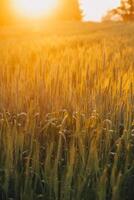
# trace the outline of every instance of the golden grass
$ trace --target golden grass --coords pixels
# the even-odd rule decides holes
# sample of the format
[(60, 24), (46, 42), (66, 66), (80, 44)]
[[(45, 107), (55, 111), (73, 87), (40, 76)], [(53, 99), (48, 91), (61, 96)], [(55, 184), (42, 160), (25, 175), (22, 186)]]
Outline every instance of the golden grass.
[(47, 28), (43, 30), (35, 29), (30, 30), (10, 28), (1, 28), (0, 51), (0, 199), (31, 200), (41, 199), (50, 200), (72, 200), (106, 200), (119, 200), (131, 195), (125, 192), (124, 180), (130, 177), (133, 172), (134, 165), (133, 161), (134, 155), (133, 151), (134, 123), (134, 60), (133, 55), (134, 47), (133, 24), (106, 24), (96, 25), (71, 23), (67, 23), (59, 28), (55, 26)]

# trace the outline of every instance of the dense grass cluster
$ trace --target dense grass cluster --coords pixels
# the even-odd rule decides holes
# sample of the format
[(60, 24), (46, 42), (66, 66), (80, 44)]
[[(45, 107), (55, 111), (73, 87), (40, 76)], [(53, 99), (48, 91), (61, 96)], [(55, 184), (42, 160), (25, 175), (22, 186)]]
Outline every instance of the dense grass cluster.
[(12, 199), (13, 200), (133, 200), (134, 194), (134, 59), (133, 55), (134, 49), (134, 24), (103, 24), (99, 25), (87, 24), (67, 23), (59, 27), (59, 24), (39, 30), (39, 27), (29, 30), (23, 27), (1, 28), (0, 39), (0, 200)]

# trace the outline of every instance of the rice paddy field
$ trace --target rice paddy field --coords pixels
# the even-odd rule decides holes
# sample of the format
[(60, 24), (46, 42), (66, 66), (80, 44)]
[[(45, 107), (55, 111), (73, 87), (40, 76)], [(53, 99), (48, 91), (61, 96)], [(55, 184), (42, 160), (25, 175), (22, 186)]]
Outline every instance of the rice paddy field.
[(65, 23), (53, 23), (41, 25), (13, 26), (0, 28), (0, 200), (134, 200), (134, 23), (105, 23), (99, 24), (87, 23), (67, 22)]

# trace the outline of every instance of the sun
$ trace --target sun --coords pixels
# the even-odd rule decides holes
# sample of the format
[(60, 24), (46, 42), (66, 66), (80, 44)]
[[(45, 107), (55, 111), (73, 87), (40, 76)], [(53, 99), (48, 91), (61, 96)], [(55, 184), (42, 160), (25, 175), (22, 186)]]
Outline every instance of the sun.
[(44, 16), (47, 16), (52, 13), (57, 6), (58, 2), (58, 0), (13, 0), (13, 3), (12, 4), (17, 14), (18, 14), (23, 17), (34, 18), (40, 18)]

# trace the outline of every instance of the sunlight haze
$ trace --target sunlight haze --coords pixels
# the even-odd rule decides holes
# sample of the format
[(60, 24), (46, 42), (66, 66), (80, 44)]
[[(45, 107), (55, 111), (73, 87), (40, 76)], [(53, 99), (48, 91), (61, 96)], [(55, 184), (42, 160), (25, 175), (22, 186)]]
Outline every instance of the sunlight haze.
[(58, 0), (31, 0), (33, 1), (29, 0), (13, 0), (13, 7), (17, 14), (23, 17), (24, 15), (24, 17), (33, 18), (38, 18), (42, 17), (46, 15), (52, 14), (52, 13), (54, 10), (58, 5)]

